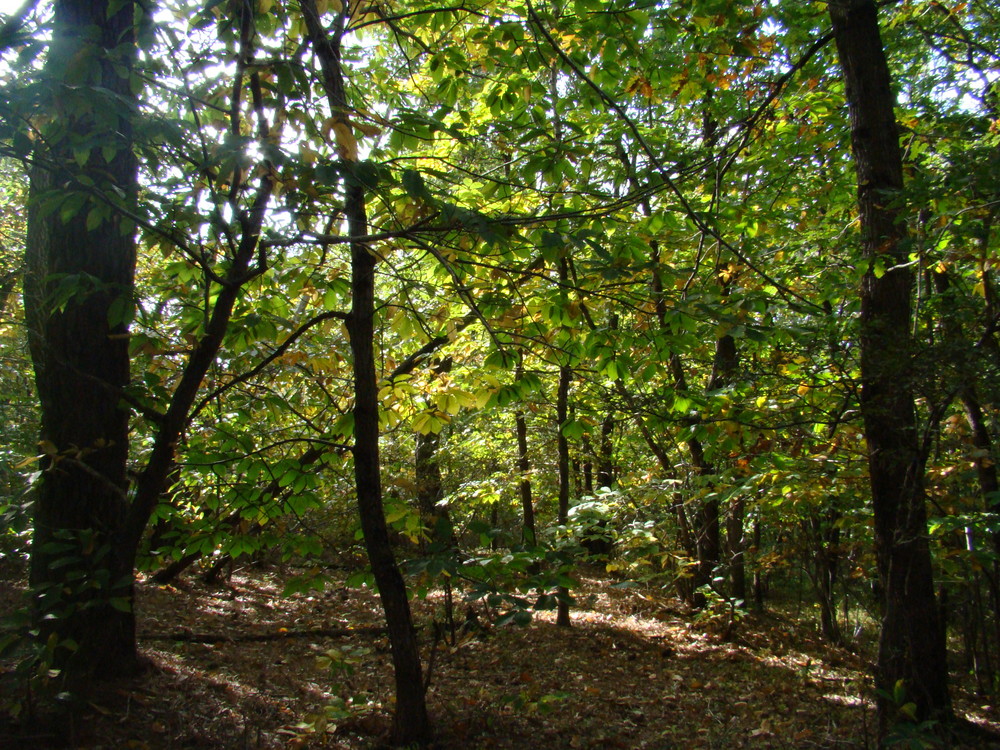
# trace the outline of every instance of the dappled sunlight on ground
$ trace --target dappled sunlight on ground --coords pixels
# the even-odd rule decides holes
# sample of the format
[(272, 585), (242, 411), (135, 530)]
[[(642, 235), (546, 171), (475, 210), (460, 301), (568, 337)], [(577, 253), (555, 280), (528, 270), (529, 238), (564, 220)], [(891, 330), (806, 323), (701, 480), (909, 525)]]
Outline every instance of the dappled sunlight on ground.
[[(493, 627), (495, 615), (480, 602), (455, 601), (455, 633), (445, 627), (444, 596), (438, 591), (413, 604), (430, 680), (428, 699), (440, 750), (551, 748), (853, 748), (872, 747), (874, 718), (866, 661), (820, 641), (810, 629), (777, 614), (747, 615), (734, 624), (695, 619), (680, 603), (647, 590), (609, 588), (609, 582), (593, 575), (583, 578), (569, 629), (556, 627), (554, 612), (540, 612), (526, 627)], [(140, 642), (152, 666), (141, 678), (111, 686), (90, 698), (91, 717), (78, 736), (78, 747), (136, 748), (376, 748), (388, 732), (392, 700), (391, 663), (377, 596), (368, 588), (348, 589), (339, 578), (324, 591), (283, 597), (285, 574), (247, 569), (216, 588), (190, 578), (165, 587), (142, 581), (139, 586)]]

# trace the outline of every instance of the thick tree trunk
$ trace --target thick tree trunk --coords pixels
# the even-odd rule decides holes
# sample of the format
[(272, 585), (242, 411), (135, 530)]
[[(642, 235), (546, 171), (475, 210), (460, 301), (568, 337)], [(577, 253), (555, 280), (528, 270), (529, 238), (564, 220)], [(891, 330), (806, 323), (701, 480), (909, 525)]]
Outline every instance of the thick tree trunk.
[[(906, 701), (915, 703), (917, 720), (951, 719), (944, 635), (939, 620), (927, 532), (922, 458), (918, 449), (911, 366), (910, 299), (913, 282), (899, 208), (903, 184), (902, 167), (889, 70), (879, 32), (876, 4), (871, 0), (836, 0), (829, 7), (846, 88), (858, 185), (858, 199), (864, 256), (871, 266), (861, 282), (861, 407), (869, 453), (877, 564), (884, 593), (884, 607), (875, 684), (879, 691), (879, 726), (883, 737), (897, 717), (892, 701), (883, 696), (892, 695), (898, 682), (904, 686)], [(876, 262), (889, 266), (884, 273), (875, 274)]]
[[(43, 642), (53, 633), (76, 642), (76, 650), (57, 649), (58, 663), (70, 679), (115, 676), (136, 670), (135, 619), (132, 610), (132, 556), (120, 539), (127, 509), (128, 410), (122, 407), (121, 393), (129, 381), (128, 320), (132, 307), (136, 256), (134, 235), (113, 206), (131, 209), (137, 195), (137, 164), (132, 150), (130, 70), (134, 60), (132, 1), (60, 0), (54, 4), (53, 36), (44, 73), (51, 104), (60, 106), (36, 152), (31, 182), (24, 291), (25, 314), (41, 409), (41, 444), (46, 456), (35, 492), (30, 581), (36, 593), (34, 612)], [(88, 198), (76, 213), (67, 217), (41, 209), (44, 203), (81, 192), (98, 192), (101, 198)], [(81, 164), (80, 143), (88, 149)]]

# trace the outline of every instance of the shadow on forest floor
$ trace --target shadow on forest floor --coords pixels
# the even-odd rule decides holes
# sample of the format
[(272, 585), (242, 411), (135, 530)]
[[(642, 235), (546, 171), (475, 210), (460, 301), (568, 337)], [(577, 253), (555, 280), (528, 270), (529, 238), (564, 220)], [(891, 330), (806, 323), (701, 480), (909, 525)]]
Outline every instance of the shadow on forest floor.
[[(556, 627), (550, 613), (539, 613), (527, 627), (489, 627), (487, 612), (476, 617), (487, 627), (434, 641), (434, 619), (442, 620), (443, 604), (437, 596), (413, 603), (427, 662), (432, 646), (435, 650), (428, 698), (440, 750), (551, 748), (862, 748), (874, 746), (868, 665), (852, 653), (823, 644), (806, 625), (778, 615), (746, 616), (725, 640), (703, 624), (694, 624), (676, 602), (658, 599), (636, 589), (612, 590), (605, 579), (584, 578), (570, 630)], [(333, 585), (320, 593), (283, 597), (280, 573), (248, 570), (234, 576), (226, 586), (212, 588), (190, 580), (169, 587), (140, 582), (138, 608), (141, 647), (151, 666), (140, 678), (107, 686), (87, 699), (91, 710), (69, 746), (160, 750), (188, 748), (376, 748), (388, 731), (391, 706), (391, 665), (377, 600), (370, 590)], [(50, 724), (39, 728), (0, 728), (0, 747), (22, 748), (56, 746), (48, 737), (69, 731)], [(996, 725), (998, 715), (988, 707), (969, 717)], [(965, 711), (975, 706), (960, 694), (957, 702)]]

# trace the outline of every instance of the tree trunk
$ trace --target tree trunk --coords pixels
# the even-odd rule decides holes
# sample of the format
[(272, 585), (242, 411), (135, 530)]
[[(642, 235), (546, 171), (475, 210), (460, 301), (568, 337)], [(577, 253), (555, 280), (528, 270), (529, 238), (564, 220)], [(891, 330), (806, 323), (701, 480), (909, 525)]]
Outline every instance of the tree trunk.
[[(375, 282), (376, 258), (366, 243), (354, 239), (350, 245), (352, 305), (347, 324), (353, 358), (355, 402), (354, 410), (355, 424), (353, 456), (359, 514), (367, 552), (385, 614), (394, 667), (396, 704), (393, 721), (392, 740), (395, 745), (425, 745), (430, 739), (431, 732), (426, 706), (419, 649), (403, 578), (393, 554), (384, 513), (380, 472), (379, 442), (378, 383), (374, 354)], [(301, 6), (311, 42), (321, 63), (328, 100), (335, 117), (343, 118), (349, 109), (340, 62), (340, 42), (346, 23), (346, 7), (341, 10), (329, 32), (324, 28), (314, 0), (302, 0)], [(358, 180), (347, 178), (345, 190), (344, 209), (351, 238), (365, 237), (368, 232), (364, 187)]]
[[(519, 492), (522, 508), (522, 543), (527, 545), (534, 546), (536, 542), (536, 530), (530, 474), (530, 463), (527, 438), (527, 425), (523, 410), (519, 409), (515, 413), (515, 425), (517, 448), (517, 464), (519, 476)], [(519, 362), (517, 367), (516, 380), (523, 375), (523, 363)]]
[[(129, 380), (128, 325), (133, 303), (136, 255), (134, 234), (115, 207), (132, 208), (137, 196), (137, 163), (132, 150), (131, 118), (136, 100), (128, 78), (136, 53), (133, 38), (134, 3), (105, 0), (58, 0), (54, 6), (53, 36), (44, 73), (51, 105), (60, 107), (36, 149), (31, 179), (24, 289), (25, 316), (41, 411), (41, 445), (46, 455), (35, 491), (30, 580), (36, 595), (33, 610), (43, 643), (51, 633), (76, 642), (76, 650), (58, 649), (56, 659), (69, 679), (115, 676), (134, 672), (137, 665), (131, 555), (120, 538), (127, 509), (128, 410), (122, 407), (121, 395)], [(41, 210), (43, 203), (83, 192), (94, 192), (71, 217)], [(88, 144), (82, 164), (79, 143)]]
[[(385, 614), (393, 659), (396, 688), (396, 704), (393, 725), (393, 742), (398, 745), (423, 744), (429, 739), (430, 729), (426, 709), (419, 650), (408, 601), (405, 584), (393, 553), (383, 510), (379, 452), (378, 384), (374, 359), (374, 257), (363, 243), (352, 243), (352, 308), (348, 322), (354, 365), (355, 415), (355, 439), (353, 453), (358, 506), (367, 551)], [(352, 236), (366, 235), (363, 187), (351, 186), (346, 204)]]
[[(556, 416), (557, 430), (557, 460), (559, 485), (557, 522), (561, 525), (566, 525), (568, 521), (570, 490), (570, 464), (568, 440), (563, 429), (569, 417), (569, 393), (572, 376), (572, 369), (568, 364), (559, 367), (559, 376), (557, 392)], [(568, 601), (568, 591), (563, 587), (558, 587), (559, 602), (557, 606), (557, 625), (567, 627), (571, 625)], [(564, 285), (568, 284), (568, 261), (562, 257), (559, 268), (560, 283)]]
[(613, 413), (609, 412), (602, 421), (601, 428), (601, 434), (597, 464), (597, 488), (605, 487), (610, 489), (615, 481), (614, 472), (613, 444), (614, 420)]
[(745, 552), (745, 527), (746, 501), (744, 496), (740, 493), (730, 504), (727, 526), (727, 543), (730, 572), (731, 598), (745, 608), (747, 603)]
[[(889, 71), (879, 31), (876, 4), (871, 0), (836, 0), (829, 7), (846, 88), (857, 182), (863, 253), (870, 266), (861, 284), (861, 409), (869, 455), (877, 565), (885, 595), (876, 676), (880, 735), (884, 737), (897, 717), (890, 696), (898, 683), (905, 688), (905, 701), (915, 703), (917, 720), (951, 720), (944, 633), (940, 627), (927, 534), (923, 464), (918, 448), (911, 368), (910, 299), (913, 283), (899, 203), (903, 186), (902, 165)], [(883, 274), (874, 272), (876, 262), (888, 266)]]
[[(439, 458), (441, 435), (437, 433), (430, 432), (426, 434), (417, 434), (415, 440), (416, 444), (414, 465), (417, 502), (423, 526), (429, 530), (429, 551), (440, 553), (456, 546), (449, 511), (441, 503), (444, 496)], [(434, 365), (433, 370), (434, 374), (443, 374), (451, 371), (452, 357), (446, 357)]]

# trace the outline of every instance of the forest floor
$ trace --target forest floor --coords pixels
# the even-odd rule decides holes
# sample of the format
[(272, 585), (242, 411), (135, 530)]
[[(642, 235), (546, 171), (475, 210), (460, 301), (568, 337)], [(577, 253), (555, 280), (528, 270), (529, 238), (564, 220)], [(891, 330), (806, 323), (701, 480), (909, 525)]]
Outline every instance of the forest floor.
[[(453, 636), (434, 622), (443, 620), (444, 604), (441, 594), (413, 602), (426, 665), (430, 664), (429, 706), (440, 750), (548, 748), (874, 748), (874, 721), (868, 661), (850, 652), (823, 643), (812, 625), (778, 613), (747, 615), (729, 627), (726, 619), (698, 621), (678, 603), (635, 588), (617, 589), (595, 574), (582, 577), (570, 629), (557, 627), (550, 613), (538, 613), (528, 626), (494, 626), (480, 604), (476, 614), (477, 628), (459, 627)], [(147, 750), (206, 748), (241, 750), (280, 748), (378, 748), (388, 733), (392, 688), (391, 664), (377, 599), (370, 590), (334, 585), (311, 595), (281, 596), (285, 580), (279, 571), (244, 570), (215, 588), (189, 577), (164, 587), (140, 581), (137, 602), (141, 647), (151, 666), (140, 678), (108, 686), (87, 698), (86, 718), (76, 729), (70, 747)], [(0, 721), (0, 748), (63, 747), (51, 739), (67, 727), (13, 727)], [(957, 708), (975, 723), (998, 729), (1000, 713), (959, 688), (954, 691)], [(467, 605), (456, 601), (457, 617), (464, 624)]]

